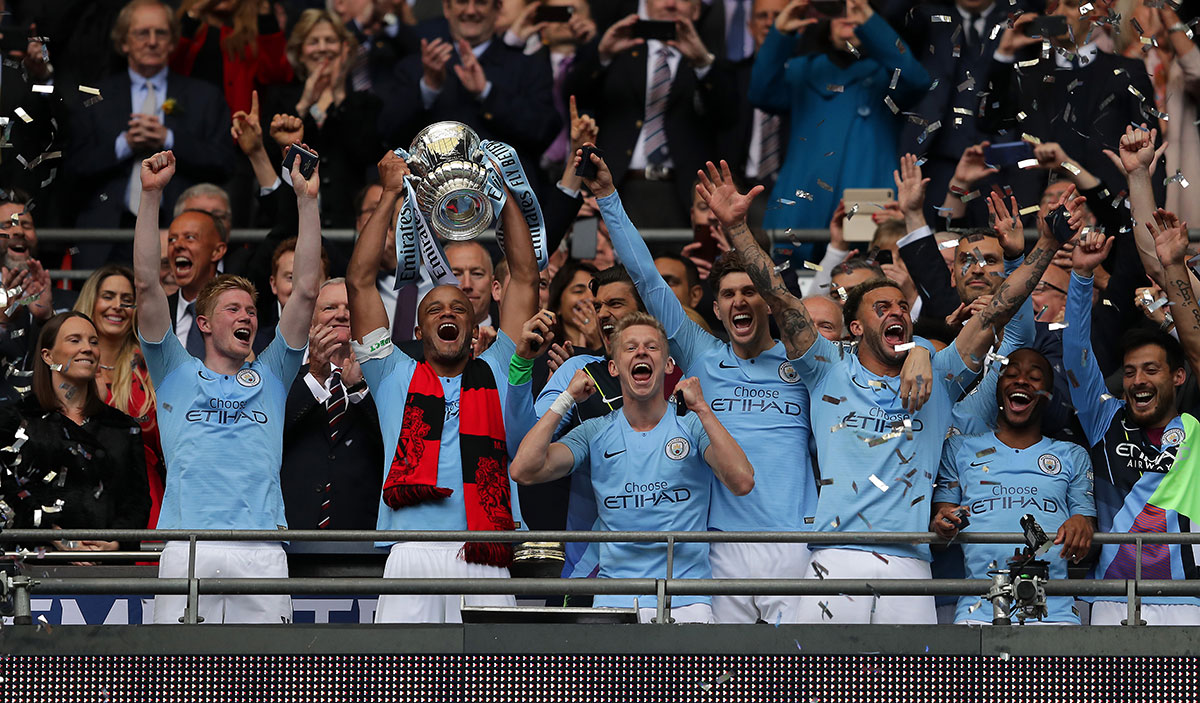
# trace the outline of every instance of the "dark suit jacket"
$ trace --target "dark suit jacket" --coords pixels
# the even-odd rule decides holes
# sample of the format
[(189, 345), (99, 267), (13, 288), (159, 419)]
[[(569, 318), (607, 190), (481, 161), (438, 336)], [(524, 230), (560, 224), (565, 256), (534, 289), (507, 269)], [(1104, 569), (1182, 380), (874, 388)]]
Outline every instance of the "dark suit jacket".
[[(462, 87), (453, 68), (459, 61), (456, 52), (448, 64), (445, 83), (430, 110), (425, 110), (421, 95), (420, 83), (423, 73), (419, 55), (409, 56), (397, 65), (390, 88), (375, 90), (384, 100), (379, 123), (380, 133), (389, 144), (407, 147), (418, 131), (435, 122), (447, 120), (462, 122), (475, 130), (482, 139), (502, 141), (513, 147), (522, 157), (526, 173), (532, 179), (539, 178), (537, 160), (557, 135), (562, 123), (553, 103), (550, 64), (544, 57), (526, 56), (519, 50), (508, 47), (497, 36), (478, 60), (493, 88), (485, 100), (477, 100)], [(423, 24), (418, 28), (427, 38), (450, 39), (444, 20)]]
[[(383, 448), (376, 407), (370, 393), (359, 403), (348, 402), (346, 412), (340, 423), (341, 430), (336, 446), (330, 442), (327, 412), (323, 404), (317, 402), (304, 380), (309, 368), (306, 363), (301, 369), (288, 394), (285, 411), (281, 483), (288, 526), (293, 529), (315, 529), (326, 514), (331, 518), (329, 529), (375, 529), (381, 491)], [(325, 500), (331, 500), (329, 509), (323, 514), (321, 507)]]
[[(574, 94), (581, 111), (591, 112), (601, 127), (598, 140), (617, 185), (624, 179), (644, 121), (647, 85), (647, 58), (645, 48), (640, 46), (616, 56), (606, 68), (600, 64), (598, 39), (580, 48), (567, 79), (566, 94)], [(717, 131), (732, 126), (736, 119), (738, 102), (732, 66), (719, 56), (703, 80), (697, 80), (695, 72), (682, 58), (670, 89), (665, 115), (668, 150), (678, 175), (675, 182), (682, 203), (691, 203), (693, 175), (715, 151)]]
[[(992, 63), (993, 93), (988, 99), (990, 109), (980, 121), (986, 129), (1009, 129), (1014, 140), (1027, 133), (1045, 141), (1058, 142), (1068, 154), (1094, 175), (1109, 184), (1124, 183), (1125, 177), (1101, 151), (1106, 148), (1116, 152), (1127, 124), (1155, 121), (1142, 112), (1143, 102), (1128, 90), (1134, 88), (1153, 106), (1154, 93), (1143, 62), (1099, 51), (1091, 64), (1074, 70), (1055, 70), (1053, 59), (1040, 61), (1034, 66), (1018, 69), (1015, 64)], [(1044, 178), (1030, 178), (1014, 173), (1012, 180), (1018, 202), (1037, 202), (1045, 185)], [(1157, 201), (1163, 202), (1166, 193), (1161, 178), (1155, 178), (1154, 185)], [(1040, 46), (1035, 46), (1032, 53), (1023, 52), (1016, 56), (1018, 62), (1039, 57)], [(1024, 119), (1018, 121), (1018, 113), (1024, 112)]]
[[(131, 112), (131, 83), (127, 71), (105, 78), (98, 86), (105, 100), (73, 113), (69, 161), (73, 172), (78, 176), (81, 190), (77, 226), (96, 228), (119, 227), (126, 208), (126, 190), (133, 165), (146, 154), (140, 154), (118, 161), (115, 152), (116, 138), (126, 129)], [(175, 176), (164, 190), (160, 213), (160, 226), (170, 223), (176, 199), (185, 189), (199, 182), (225, 183), (232, 174), (235, 158), (230, 132), (229, 110), (219, 90), (204, 82), (170, 72), (166, 99), (175, 99), (177, 106), (173, 113), (164, 117), (164, 124), (174, 133)]]
[[(755, 108), (749, 102), (748, 93), (754, 60), (753, 56), (733, 64), (733, 75), (737, 98), (736, 120), (731, 128), (719, 132), (717, 139), (717, 154), (719, 158), (727, 160), (736, 176), (746, 183), (745, 171), (749, 155), (754, 125)], [(789, 131), (786, 114), (784, 115), (779, 134), (780, 140), (780, 164), (787, 150)]]

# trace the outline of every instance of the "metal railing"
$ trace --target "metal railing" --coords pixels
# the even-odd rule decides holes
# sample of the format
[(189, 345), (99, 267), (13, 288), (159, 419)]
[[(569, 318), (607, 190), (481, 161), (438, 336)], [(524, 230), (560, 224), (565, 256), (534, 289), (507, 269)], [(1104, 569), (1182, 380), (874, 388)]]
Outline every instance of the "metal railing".
[[(636, 531), (602, 532), (551, 531), (503, 532), (498, 531), (153, 530), (55, 529), (53, 537), (59, 540), (158, 541), (189, 541), (188, 577), (184, 578), (33, 578), (23, 575), (7, 578), (18, 622), (31, 623), (30, 593), (51, 595), (187, 595), (183, 623), (198, 623), (198, 595), (324, 594), (529, 595), (657, 595), (657, 623), (671, 623), (669, 597), (677, 595), (982, 595), (993, 582), (983, 579), (673, 579), (674, 548), (679, 543), (800, 543), (814, 545), (929, 544), (973, 543), (982, 544), (1025, 544), (1023, 533), (962, 533), (949, 542), (930, 532), (680, 532)], [(195, 553), (198, 541), (243, 541), (286, 542), (608, 542), (667, 543), (666, 578), (591, 579), (335, 578), (196, 578)], [(1200, 545), (1200, 533), (1096, 533), (1093, 544), (1133, 544), (1138, 547), (1134, 579), (1062, 579), (1046, 581), (1046, 594), (1062, 596), (1115, 596), (1127, 599), (1128, 626), (1139, 626), (1142, 596), (1200, 596), (1200, 580), (1142, 579), (1142, 546), (1152, 544)], [(15, 529), (0, 532), (0, 544), (46, 541), (46, 530)], [(101, 561), (105, 552), (76, 552), (80, 561)]]

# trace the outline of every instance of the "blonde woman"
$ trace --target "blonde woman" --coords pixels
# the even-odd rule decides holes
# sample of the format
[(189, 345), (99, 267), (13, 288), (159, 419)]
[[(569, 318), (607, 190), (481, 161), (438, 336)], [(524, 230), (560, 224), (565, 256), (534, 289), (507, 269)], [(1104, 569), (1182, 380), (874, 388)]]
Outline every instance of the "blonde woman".
[(95, 379), (105, 403), (133, 417), (141, 426), (151, 507), (147, 528), (155, 528), (164, 488), (164, 470), (156, 416), (154, 389), (142, 358), (134, 329), (135, 315), (133, 273), (127, 266), (109, 265), (97, 270), (84, 284), (73, 310), (88, 316), (95, 323), (100, 359)]

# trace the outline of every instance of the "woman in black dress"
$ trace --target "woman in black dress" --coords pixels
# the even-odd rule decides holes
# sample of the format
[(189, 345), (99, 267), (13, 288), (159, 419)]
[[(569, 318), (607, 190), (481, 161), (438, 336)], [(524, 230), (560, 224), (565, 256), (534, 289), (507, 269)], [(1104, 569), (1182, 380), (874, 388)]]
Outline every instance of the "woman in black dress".
[[(136, 420), (105, 403), (96, 383), (100, 360), (98, 334), (92, 321), (82, 313), (66, 312), (53, 316), (41, 329), (33, 372), (33, 391), (23, 400), (0, 407), (0, 461), (4, 465), (0, 483), (0, 516), (5, 526), (17, 528), (87, 528), (144, 529), (150, 508), (141, 430)], [(57, 549), (76, 551), (115, 551), (122, 547), (135, 548), (137, 543), (122, 545), (115, 541), (50, 542)]]

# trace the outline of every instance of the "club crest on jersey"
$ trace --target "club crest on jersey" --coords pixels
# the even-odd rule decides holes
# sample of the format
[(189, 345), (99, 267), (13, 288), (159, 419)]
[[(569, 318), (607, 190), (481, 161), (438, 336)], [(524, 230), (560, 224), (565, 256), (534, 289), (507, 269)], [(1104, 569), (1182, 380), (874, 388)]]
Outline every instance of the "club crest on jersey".
[(779, 376), (785, 383), (794, 384), (800, 381), (799, 375), (790, 362), (785, 361), (780, 364), (778, 371)]
[(1169, 445), (1176, 445), (1181, 444), (1185, 437), (1184, 431), (1180, 428), (1172, 428), (1165, 431), (1162, 436), (1162, 443), (1164, 446)]
[(1039, 457), (1037, 461), (1039, 469), (1045, 474), (1050, 476), (1057, 475), (1062, 471), (1062, 465), (1060, 459), (1056, 456), (1052, 454), (1044, 454)]
[(665, 452), (668, 457), (673, 460), (680, 460), (684, 458), (689, 454), (690, 448), (690, 443), (686, 438), (680, 437), (669, 439), (665, 446)]
[(236, 379), (239, 384), (245, 387), (253, 387), (258, 385), (261, 381), (261, 377), (259, 373), (253, 369), (245, 369), (240, 371), (236, 375)]

